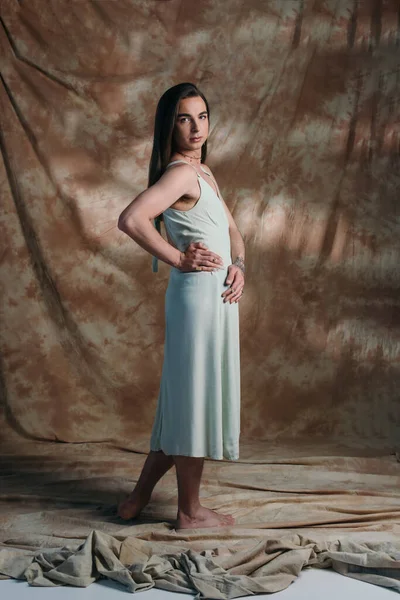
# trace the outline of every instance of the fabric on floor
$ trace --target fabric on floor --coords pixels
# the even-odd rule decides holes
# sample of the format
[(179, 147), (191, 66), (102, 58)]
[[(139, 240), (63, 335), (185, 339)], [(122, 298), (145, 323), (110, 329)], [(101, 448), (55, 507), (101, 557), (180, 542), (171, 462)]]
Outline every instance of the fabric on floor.
[(25, 579), (33, 586), (51, 586), (68, 585), (86, 587), (101, 577), (113, 580), (123, 585), (131, 592), (144, 591), (154, 587), (174, 592), (195, 593), (197, 598), (235, 598), (240, 596), (279, 592), (294, 582), (303, 568), (333, 568), (340, 573), (372, 584), (390, 588), (400, 593), (400, 541), (362, 543), (344, 539), (339, 541), (315, 543), (300, 535), (290, 535), (277, 539), (271, 538), (237, 551), (226, 548), (196, 552), (190, 549), (180, 551), (172, 544), (168, 552), (165, 546), (157, 550), (157, 543), (143, 541), (131, 536), (120, 539), (93, 529), (82, 544), (75, 550), (67, 546), (35, 551), (12, 549), (0, 549), (0, 572), (4, 575), (18, 579)]
[[(140, 591), (153, 586), (172, 591), (197, 592), (201, 597), (224, 598), (283, 590), (293, 582), (304, 567), (332, 568), (344, 575), (400, 591), (400, 455), (388, 448), (365, 449), (324, 442), (243, 442), (241, 461), (205, 461), (200, 500), (207, 507), (233, 514), (237, 522), (229, 529), (175, 530), (177, 491), (175, 472), (170, 470), (155, 488), (150, 502), (138, 520), (124, 521), (116, 516), (116, 505), (134, 486), (146, 456), (138, 451), (127, 451), (108, 444), (60, 444), (24, 441), (16, 454), (15, 446), (4, 443), (1, 448), (0, 572), (2, 576), (25, 579), (32, 585), (88, 585), (101, 576), (117, 580), (131, 591)], [(145, 439), (137, 441), (137, 449), (145, 445)]]

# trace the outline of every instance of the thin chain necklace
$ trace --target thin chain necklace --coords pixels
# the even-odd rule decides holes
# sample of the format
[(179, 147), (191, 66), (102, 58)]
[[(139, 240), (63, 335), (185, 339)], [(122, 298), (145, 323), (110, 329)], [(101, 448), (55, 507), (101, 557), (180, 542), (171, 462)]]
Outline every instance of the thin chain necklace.
[(201, 162), (201, 155), (198, 157), (193, 157), (185, 154), (181, 152), (179, 152), (177, 153), (181, 155), (189, 158), (189, 160), (196, 159), (200, 159)]

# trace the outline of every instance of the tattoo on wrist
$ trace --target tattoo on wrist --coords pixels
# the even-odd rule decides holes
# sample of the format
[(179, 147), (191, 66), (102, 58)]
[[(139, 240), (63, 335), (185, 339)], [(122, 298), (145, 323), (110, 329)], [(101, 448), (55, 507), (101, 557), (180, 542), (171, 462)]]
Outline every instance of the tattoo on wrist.
[(244, 257), (240, 256), (238, 256), (232, 264), (233, 264), (241, 269), (244, 274), (245, 272), (245, 270)]

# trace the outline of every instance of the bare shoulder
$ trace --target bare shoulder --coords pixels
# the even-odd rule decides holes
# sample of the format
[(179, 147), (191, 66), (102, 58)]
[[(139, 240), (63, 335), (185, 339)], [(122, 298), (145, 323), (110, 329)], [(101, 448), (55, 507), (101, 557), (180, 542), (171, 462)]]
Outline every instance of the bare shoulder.
[(188, 163), (182, 162), (178, 162), (166, 168), (164, 172), (157, 183), (161, 185), (161, 189), (163, 189), (169, 193), (169, 190), (177, 194), (175, 202), (170, 207), (174, 209), (187, 209), (187, 202), (197, 198), (198, 194), (198, 187), (196, 169)]
[(164, 173), (169, 172), (175, 170), (179, 168), (182, 169), (186, 169), (189, 173), (189, 168), (191, 172), (192, 170), (193, 172), (193, 167), (187, 163), (183, 162), (176, 162), (178, 163), (169, 166), (165, 169)]
[(192, 166), (187, 163), (180, 162), (175, 164), (174, 164), (165, 169), (161, 177), (167, 181), (171, 178), (172, 181), (176, 178), (184, 178), (189, 181), (193, 179), (194, 180), (196, 179), (196, 175), (195, 170)]

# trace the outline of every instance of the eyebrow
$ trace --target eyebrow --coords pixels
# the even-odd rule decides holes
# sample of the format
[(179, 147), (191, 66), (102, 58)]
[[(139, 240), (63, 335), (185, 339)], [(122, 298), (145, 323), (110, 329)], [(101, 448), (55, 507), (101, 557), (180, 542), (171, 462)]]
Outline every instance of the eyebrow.
[[(187, 113), (179, 113), (177, 116), (178, 118), (184, 116), (190, 117), (191, 115)], [(197, 116), (201, 116), (203, 114), (207, 114), (207, 110), (203, 111)]]

